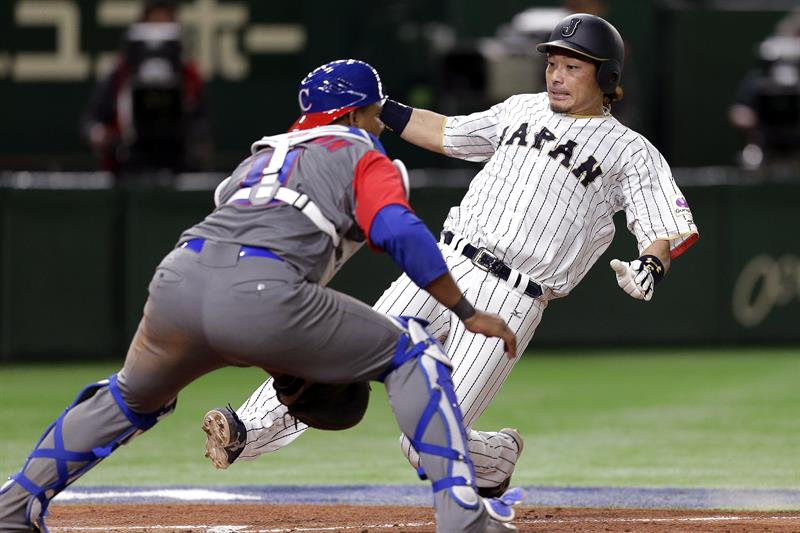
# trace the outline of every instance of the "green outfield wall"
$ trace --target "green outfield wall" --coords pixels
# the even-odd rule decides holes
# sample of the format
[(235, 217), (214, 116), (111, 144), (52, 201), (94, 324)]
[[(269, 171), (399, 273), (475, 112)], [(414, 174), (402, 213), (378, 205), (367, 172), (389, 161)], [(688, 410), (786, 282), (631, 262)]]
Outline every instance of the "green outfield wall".
[[(149, 279), (160, 258), (173, 247), (180, 232), (212, 209), (211, 191), (179, 191), (171, 188), (71, 190), (0, 188), (0, 360), (121, 357), (140, 317)], [(701, 240), (676, 262), (649, 304), (632, 300), (618, 288), (607, 261), (615, 257), (629, 259), (636, 256), (635, 242), (618, 214), (616, 240), (580, 285), (567, 298), (551, 301), (535, 337), (535, 345), (569, 345), (695, 343), (800, 342), (800, 235), (796, 230), (800, 184), (770, 184), (755, 186), (683, 187), (701, 231)], [(363, 249), (340, 273), (331, 285), (372, 304), (400, 271), (387, 256)], [(460, 188), (416, 188), (411, 201), (429, 226), (438, 232), (449, 206), (458, 202), (465, 191)]]
[[(213, 168), (228, 169), (257, 137), (286, 128), (297, 117), (297, 83), (310, 69), (334, 59), (351, 57), (368, 61), (380, 71), (388, 94), (410, 104), (449, 113), (479, 111), (497, 101), (451, 94), (443, 73), (443, 55), (452, 50), (474, 49), (481, 38), (492, 37), (518, 13), (530, 7), (555, 7), (563, 4), (557, 0), (510, 0), (488, 4), (481, 0), (387, 0), (380, 2), (298, 0), (291, 2), (255, 0), (181, 0), (181, 14), (188, 54), (197, 61), (206, 79), (210, 121), (216, 148)], [(726, 2), (667, 2), (663, 0), (607, 0), (607, 18), (619, 28), (627, 43), (627, 59), (623, 78), (625, 123), (646, 134), (674, 165), (689, 166), (732, 163), (742, 140), (727, 120), (727, 108), (733, 100), (738, 82), (755, 63), (755, 47), (795, 3), (790, 0), (755, 2)], [(78, 122), (93, 86), (112, 63), (126, 27), (137, 17), (139, 0), (12, 0), (0, 2), (0, 102), (4, 103), (0, 119), (0, 169), (84, 170), (97, 164), (78, 134)], [(415, 167), (447, 165), (447, 161), (389, 140), (389, 150)], [(474, 65), (464, 65), (464, 77)]]

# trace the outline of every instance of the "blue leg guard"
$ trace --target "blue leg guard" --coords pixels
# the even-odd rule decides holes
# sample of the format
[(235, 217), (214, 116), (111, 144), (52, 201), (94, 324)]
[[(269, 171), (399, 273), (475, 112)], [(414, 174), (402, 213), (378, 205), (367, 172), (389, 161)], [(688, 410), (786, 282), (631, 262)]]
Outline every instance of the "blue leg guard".
[[(107, 379), (88, 386), (81, 391), (69, 407), (46, 429), (22, 468), (0, 491), (0, 511), (8, 512), (9, 508), (13, 507), (11, 491), (16, 484), (34, 497), (20, 501), (17, 494), (16, 504), (24, 503), (24, 523), (38, 528), (42, 531), (48, 531), (43, 520), (51, 499), (123, 444), (152, 427), (163, 417), (171, 413), (175, 407), (175, 400), (155, 413), (141, 414), (133, 412), (126, 404), (120, 392), (116, 374)], [(66, 449), (65, 440), (73, 443), (80, 442), (80, 449)], [(0, 529), (3, 529), (4, 519), (12, 520), (0, 512)]]
[[(464, 509), (477, 509), (481, 504), (476, 492), (474, 468), (468, 452), (466, 436), (463, 421), (450, 374), (451, 365), (440, 343), (430, 336), (417, 319), (401, 316), (398, 320), (407, 332), (401, 336), (390, 367), (384, 374), (384, 379), (410, 361), (414, 361), (416, 368), (423, 376), (427, 401), (415, 421), (413, 432), (403, 429), (412, 445), (420, 455), (422, 464), (430, 463), (431, 456), (446, 459), (446, 469), (436, 468), (436, 474), (429, 468), (420, 467), (419, 471), (421, 478), (431, 478), (434, 494), (447, 490), (454, 501)], [(423, 391), (414, 390), (407, 393), (419, 396)], [(435, 429), (430, 431), (434, 421)], [(427, 456), (428, 462), (422, 459)]]

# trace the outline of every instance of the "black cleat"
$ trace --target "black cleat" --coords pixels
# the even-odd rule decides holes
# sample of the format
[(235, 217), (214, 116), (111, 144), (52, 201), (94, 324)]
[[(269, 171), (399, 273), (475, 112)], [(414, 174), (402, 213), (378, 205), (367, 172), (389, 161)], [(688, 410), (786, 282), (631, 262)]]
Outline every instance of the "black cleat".
[(208, 412), (204, 417), (202, 428), (207, 435), (205, 458), (209, 458), (217, 469), (226, 469), (238, 458), (245, 446), (247, 435), (245, 426), (234, 410), (229, 406), (225, 408), (216, 408)]

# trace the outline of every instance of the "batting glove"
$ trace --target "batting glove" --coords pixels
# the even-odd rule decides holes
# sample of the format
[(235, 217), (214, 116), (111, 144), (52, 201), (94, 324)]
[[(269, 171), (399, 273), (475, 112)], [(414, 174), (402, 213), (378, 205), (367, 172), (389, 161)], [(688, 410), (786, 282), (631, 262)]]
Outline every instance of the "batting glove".
[(646, 268), (644, 261), (640, 258), (630, 262), (622, 261), (615, 259), (611, 260), (610, 265), (615, 272), (618, 285), (628, 294), (633, 298), (646, 301), (650, 301), (652, 297), (655, 284), (655, 280), (650, 269)]

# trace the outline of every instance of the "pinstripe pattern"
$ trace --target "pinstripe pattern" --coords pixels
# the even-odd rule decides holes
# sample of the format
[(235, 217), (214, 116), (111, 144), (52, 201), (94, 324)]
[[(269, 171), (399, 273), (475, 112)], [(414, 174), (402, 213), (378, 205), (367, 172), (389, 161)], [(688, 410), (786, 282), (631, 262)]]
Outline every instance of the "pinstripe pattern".
[[(578, 118), (551, 112), (546, 93), (515, 96), (483, 112), (447, 119), (443, 144), (446, 154), (470, 161), (485, 162), (459, 205), (451, 209), (443, 227), (459, 236), (450, 246), (440, 245), (450, 270), (465, 295), (477, 308), (501, 315), (516, 334), (520, 353), (529, 345), (549, 299), (565, 296), (584, 276), (611, 243), (614, 235), (613, 214), (623, 210), (641, 251), (657, 239), (670, 239), (673, 249), (697, 232), (688, 209), (679, 210), (676, 200), (681, 194), (662, 155), (645, 139), (611, 117)], [(374, 307), (386, 314), (417, 316), (431, 322), (428, 331), (441, 340), (454, 365), (453, 380), (467, 427), (471, 427), (493, 399), (516, 363), (505, 358), (501, 342), (467, 332), (457, 318), (403, 275), (388, 288)], [(248, 429), (248, 444), (240, 458), (250, 458), (290, 443), (306, 428), (287, 417), (268, 381), (238, 410)], [(496, 486), (511, 474), (519, 455), (515, 442), (505, 433), (470, 430), (468, 436), (479, 487)], [(479, 269), (457, 251), (462, 242), (486, 248), (514, 268), (541, 284), (546, 294), (536, 301), (515, 290), (507, 283)], [(412, 464), (418, 467), (418, 459), (406, 438), (400, 445)], [(600, 166), (599, 176), (591, 180), (577, 169), (585, 162), (590, 169)]]
[[(469, 427), (486, 408), (510, 372), (517, 359), (509, 361), (505, 356), (500, 342), (467, 332), (456, 317), (424, 291), (420, 289), (406, 276), (402, 275), (384, 293), (373, 308), (385, 314), (417, 316), (429, 322), (428, 332), (442, 341), (454, 364), (453, 381), (465, 420), (465, 425)], [(505, 282), (474, 267), (470, 261), (445, 245), (439, 244), (450, 270), (463, 292), (479, 308), (492, 310), (504, 318), (517, 336), (520, 351), (530, 342), (547, 302), (543, 300), (534, 300), (515, 291)], [(277, 401), (270, 378), (236, 411), (248, 429), (248, 442), (239, 459), (250, 460), (262, 454), (276, 450), (292, 442), (307, 428), (287, 415), (285, 407)], [(468, 434), (470, 451), (475, 463), (478, 486), (496, 486), (510, 474), (518, 458), (517, 448), (512, 439), (504, 434), (470, 430)], [(405, 442), (402, 448), (414, 466), (418, 467), (418, 458)]]
[[(565, 296), (579, 282), (610, 243), (614, 233), (612, 218), (615, 212), (624, 210), (641, 251), (657, 239), (671, 239), (672, 248), (676, 248), (697, 231), (690, 214), (677, 215), (675, 201), (681, 194), (663, 157), (644, 137), (622, 125), (612, 117), (578, 118), (551, 112), (546, 93), (514, 96), (482, 113), (449, 118), (446, 124), (443, 145), (447, 155), (471, 161), (486, 161), (484, 168), (476, 175), (460, 205), (452, 208), (444, 225), (446, 229), (467, 237), (474, 246), (488, 248), (507, 264), (525, 273), (549, 289), (549, 298)], [(584, 185), (573, 172), (591, 156), (601, 169), (600, 177)], [(571, 142), (575, 143), (569, 161), (563, 154), (549, 155)], [(549, 141), (536, 138), (544, 127), (554, 138)]]

